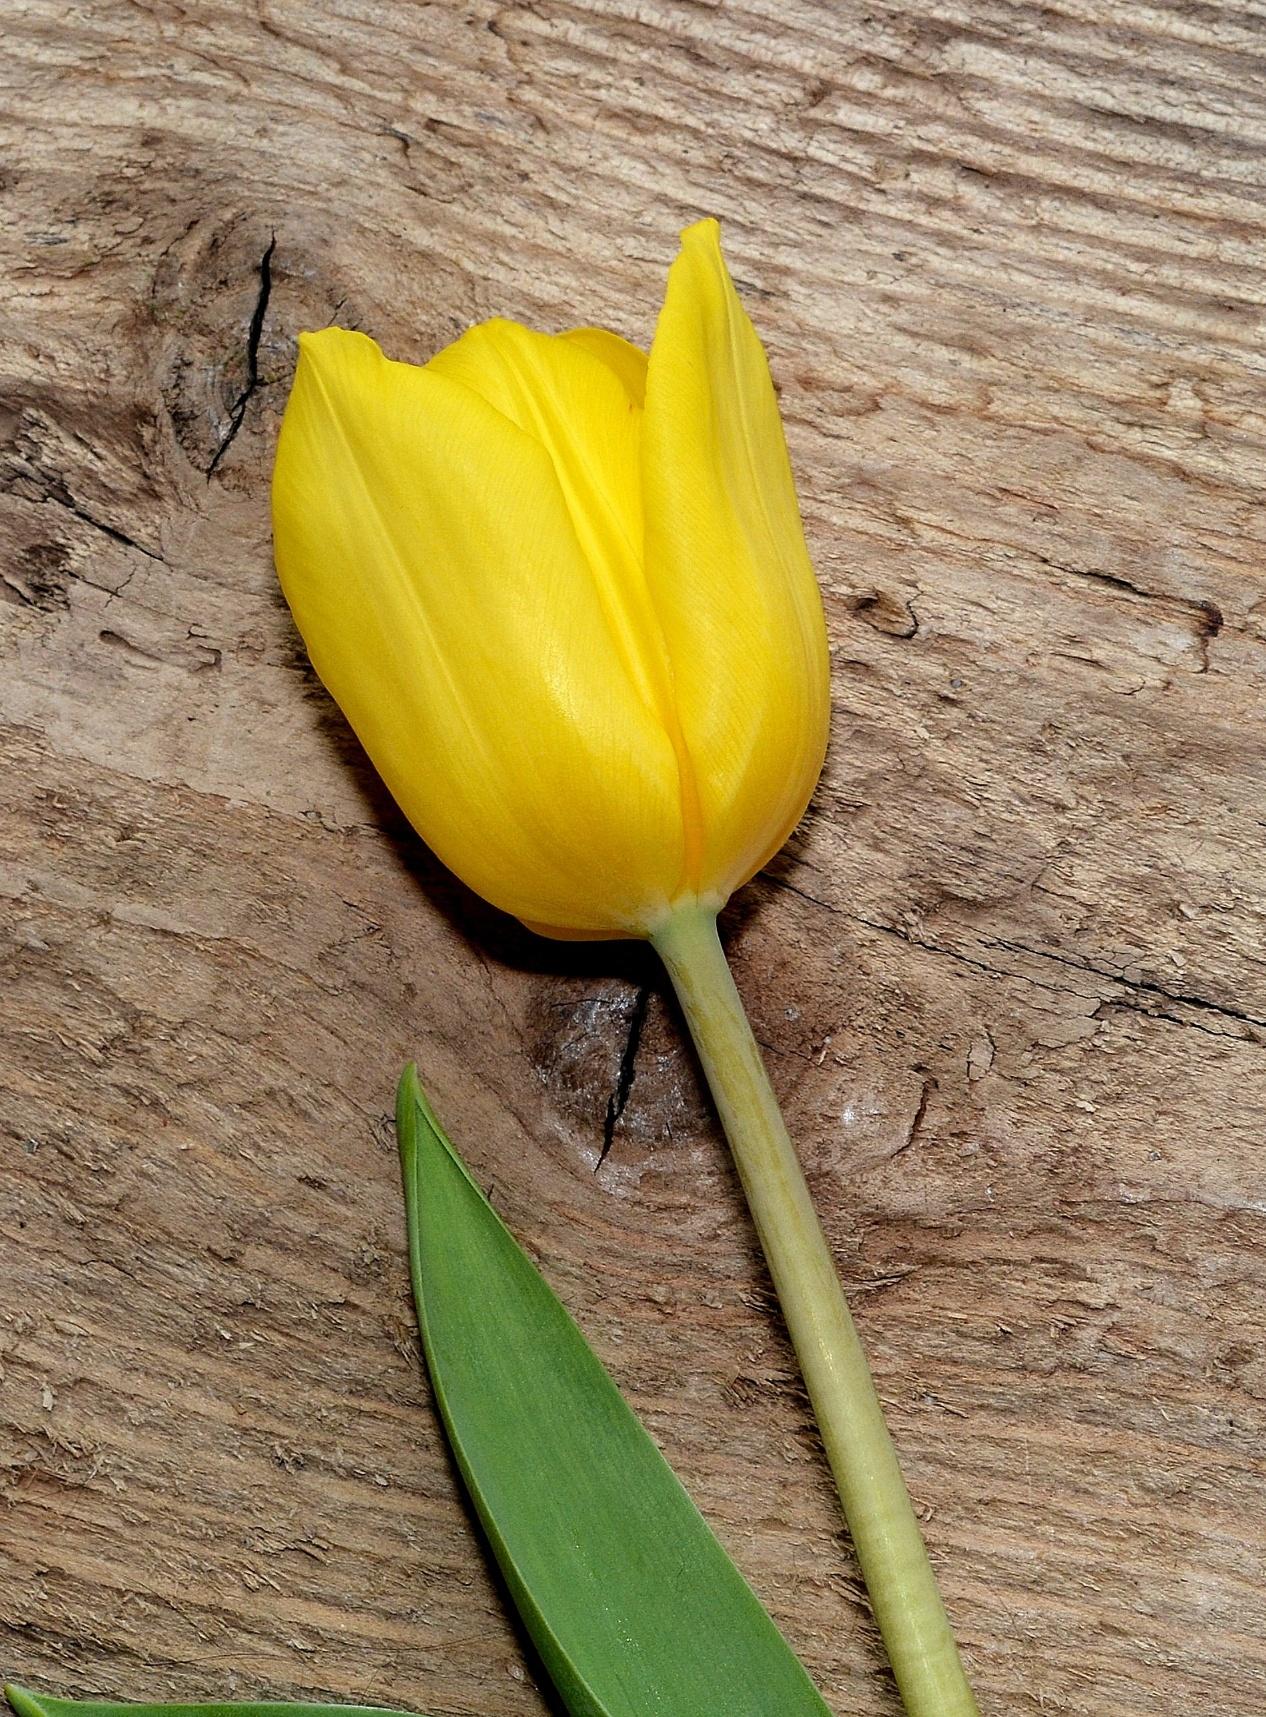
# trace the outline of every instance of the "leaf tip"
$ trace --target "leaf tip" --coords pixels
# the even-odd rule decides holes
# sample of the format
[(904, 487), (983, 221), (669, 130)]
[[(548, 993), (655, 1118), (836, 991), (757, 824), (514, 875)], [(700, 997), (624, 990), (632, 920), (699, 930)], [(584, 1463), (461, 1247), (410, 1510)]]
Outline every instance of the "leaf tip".
[(410, 1060), (402, 1070), (397, 1089), (397, 1111), (404, 1104), (411, 1100), (416, 1101), (421, 1094), (421, 1089), (416, 1062)]
[(398, 1082), (395, 1113), (398, 1144), (402, 1157), (407, 1157), (414, 1147), (416, 1113), (422, 1098), (422, 1093), (415, 1061), (410, 1061), (404, 1068)]

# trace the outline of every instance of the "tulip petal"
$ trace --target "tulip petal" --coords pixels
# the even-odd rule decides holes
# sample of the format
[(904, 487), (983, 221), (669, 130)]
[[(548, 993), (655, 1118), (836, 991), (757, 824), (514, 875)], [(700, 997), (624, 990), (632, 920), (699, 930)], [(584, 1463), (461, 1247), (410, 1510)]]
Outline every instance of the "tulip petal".
[(279, 442), (273, 494), (277, 571), (315, 666), (411, 822), (444, 862), (496, 905), (547, 928), (642, 930), (677, 889), (683, 865), (678, 759), (639, 686), (581, 548), (555, 468), (542, 445), (468, 387), (432, 369), (391, 362), (364, 336), (333, 329), (302, 337), (300, 361)]
[(673, 266), (649, 360), (642, 438), (647, 579), (668, 646), (681, 725), (697, 777), (704, 830), (702, 876), (723, 898), (772, 856), (801, 816), (821, 770), (829, 716), (829, 666), (820, 595), (806, 549), (785, 441), (765, 354), (726, 269), (714, 220), (688, 228)]
[(589, 351), (607, 365), (619, 379), (629, 399), (641, 409), (645, 403), (647, 356), (641, 349), (622, 337), (608, 330), (595, 327), (581, 327), (568, 331), (565, 337)]
[(551, 461), (582, 552), (588, 564), (630, 680), (647, 706), (653, 709), (676, 755), (679, 787), (678, 821), (684, 840), (685, 861), (677, 892), (694, 889), (701, 843), (697, 794), (688, 750), (682, 737), (671, 668), (659, 616), (648, 589), (643, 553), (641, 458), (641, 407), (634, 393), (644, 392), (646, 357), (619, 336), (595, 328), (552, 337), (499, 318), (477, 325), (430, 361), (426, 369), (467, 387), (540, 444)]
[(623, 383), (608, 363), (569, 338), (543, 334), (504, 319), (478, 324), (432, 359), (426, 369), (468, 387), (542, 446), (552, 462), (579, 541), (632, 673), (649, 702), (662, 703), (666, 662), (657, 619), (649, 601), (642, 564), (642, 509), (639, 456), (640, 409), (633, 407)]

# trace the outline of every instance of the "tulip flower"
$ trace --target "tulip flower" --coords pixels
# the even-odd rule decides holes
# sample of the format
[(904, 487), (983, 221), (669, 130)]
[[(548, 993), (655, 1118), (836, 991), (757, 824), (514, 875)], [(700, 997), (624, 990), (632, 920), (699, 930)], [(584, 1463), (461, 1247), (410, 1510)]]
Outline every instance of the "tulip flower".
[(790, 470), (762, 349), (729, 284), (712, 225), (692, 231), (672, 277), (651, 361), (618, 336), (591, 329), (553, 337), (501, 320), (478, 325), (423, 367), (389, 361), (365, 335), (334, 330), (302, 337), (299, 367), (278, 450), (275, 499), (278, 572), (316, 667), (414, 826), (440, 858), (490, 901), (550, 934), (649, 934), (686, 902), (716, 907), (775, 853), (802, 814), (822, 765), (828, 726), (828, 661), (820, 598), (803, 541)]
[(279, 442), (272, 496), (279, 578), (316, 669), (419, 835), (476, 892), (546, 935), (649, 937), (668, 967), (724, 1124), (802, 1366), (877, 1616), (911, 1717), (961, 1717), (975, 1711), (860, 1345), (816, 1214), (715, 931), (716, 912), (782, 845), (807, 806), (825, 755), (830, 700), (826, 632), (767, 361), (724, 264), (716, 222), (706, 220), (684, 232), (649, 353), (600, 328), (548, 335), (500, 319), (477, 325), (421, 367), (388, 359), (366, 335), (333, 329), (305, 336)]

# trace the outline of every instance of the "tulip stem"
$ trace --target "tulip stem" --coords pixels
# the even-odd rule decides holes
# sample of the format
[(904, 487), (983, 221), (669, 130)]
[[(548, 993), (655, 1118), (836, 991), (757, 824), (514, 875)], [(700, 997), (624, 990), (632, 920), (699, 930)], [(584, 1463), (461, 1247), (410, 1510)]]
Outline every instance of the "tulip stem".
[(652, 938), (673, 982), (729, 1142), (801, 1367), (877, 1621), (909, 1717), (978, 1717), (978, 1707), (967, 1682), (869, 1369), (831, 1254), (717, 933), (715, 916), (697, 908), (676, 912)]

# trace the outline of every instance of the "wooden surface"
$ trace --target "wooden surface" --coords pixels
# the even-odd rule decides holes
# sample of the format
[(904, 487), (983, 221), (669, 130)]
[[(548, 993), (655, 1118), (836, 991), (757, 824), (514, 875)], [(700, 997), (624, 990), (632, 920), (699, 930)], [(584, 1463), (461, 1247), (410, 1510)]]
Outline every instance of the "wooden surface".
[(803, 834), (730, 914), (732, 952), (858, 1312), (985, 1713), (1259, 1717), (1266, 1704), (1266, 777), (1266, 588), (1262, 552), (1266, 12), (1257, 1), (638, 4), (114, 3), (34, 1), (5, 15), (0, 857), (3, 893), (0, 1669), (49, 1689), (130, 1696), (335, 1695), (469, 1717), (534, 1717), (545, 1708), (458, 1496), (414, 1349), (389, 1111), (396, 1071), (412, 1053), (468, 1158), (586, 1329), (842, 1717), (894, 1717), (896, 1707), (733, 1178), (660, 977), (636, 949), (547, 947), (477, 906), (409, 839), (305, 663), (270, 569), (267, 475), (298, 329), (338, 319), (417, 359), (482, 315), (607, 323), (645, 340), (679, 225), (714, 212), (775, 368), (832, 635), (835, 708), (830, 766)]

